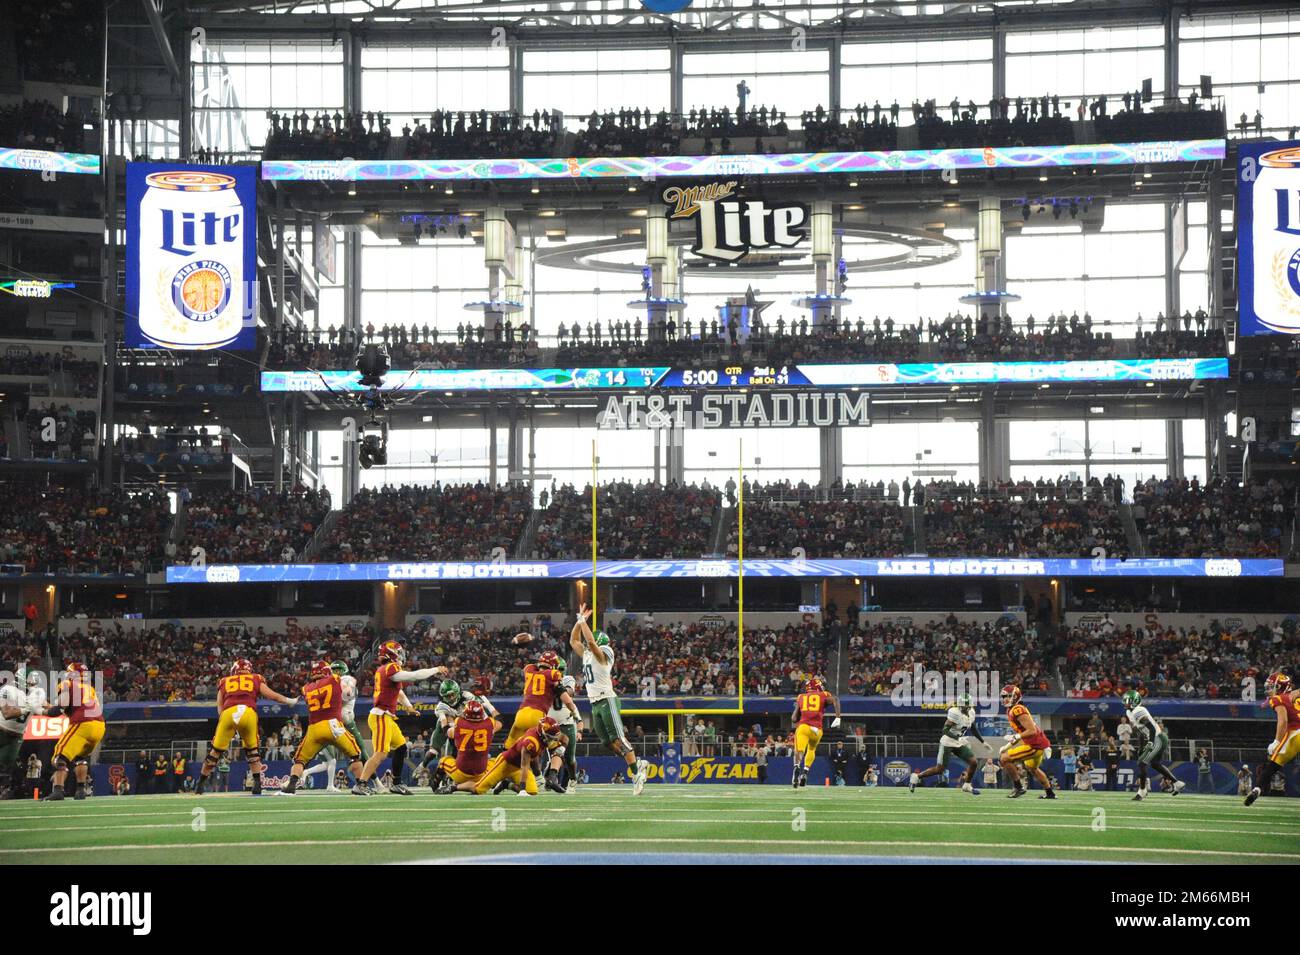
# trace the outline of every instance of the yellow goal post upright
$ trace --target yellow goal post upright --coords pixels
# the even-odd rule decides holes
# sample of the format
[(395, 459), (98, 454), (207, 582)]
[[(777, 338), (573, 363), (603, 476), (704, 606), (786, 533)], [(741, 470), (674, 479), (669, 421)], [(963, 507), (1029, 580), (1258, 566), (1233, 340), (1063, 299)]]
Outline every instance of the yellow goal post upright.
[[(717, 715), (721, 716), (744, 715), (744, 657), (744, 489), (743, 438), (738, 442), (737, 491), (737, 524), (738, 528), (737, 573), (737, 606), (738, 610), (737, 629), (738, 643), (736, 704), (732, 707), (692, 708), (689, 715)], [(592, 629), (596, 629), (597, 606), (595, 601), (597, 570), (596, 484), (598, 465), (595, 439), (592, 443), (592, 537), (591, 541), (592, 563)], [(668, 743), (676, 741), (676, 720), (688, 714), (684, 709), (660, 707), (637, 707), (620, 710), (623, 716), (661, 716), (667, 718)]]

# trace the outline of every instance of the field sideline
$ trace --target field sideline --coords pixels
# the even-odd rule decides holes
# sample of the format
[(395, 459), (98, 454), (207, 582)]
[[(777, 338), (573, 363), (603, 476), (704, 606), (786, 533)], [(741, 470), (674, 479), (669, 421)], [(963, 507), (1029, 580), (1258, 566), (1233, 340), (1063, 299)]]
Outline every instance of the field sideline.
[(61, 803), (0, 802), (0, 864), (93, 864), (434, 862), (471, 857), (508, 857), (502, 861), (704, 862), (764, 860), (791, 854), (817, 861), (1023, 860), (1184, 863), (1292, 863), (1300, 860), (1300, 800), (1265, 798), (1249, 809), (1230, 797), (1160, 794), (1138, 804), (1122, 793), (1065, 793), (1056, 803), (1037, 799), (1036, 792), (1014, 801), (997, 789), (975, 798), (950, 789), (909, 792), (905, 788), (815, 787), (797, 791), (774, 785), (651, 786), (638, 798), (626, 786), (589, 785), (573, 796), (436, 797), (424, 791), (410, 797), (356, 797), (307, 791), (294, 797), (231, 795), (102, 797)]

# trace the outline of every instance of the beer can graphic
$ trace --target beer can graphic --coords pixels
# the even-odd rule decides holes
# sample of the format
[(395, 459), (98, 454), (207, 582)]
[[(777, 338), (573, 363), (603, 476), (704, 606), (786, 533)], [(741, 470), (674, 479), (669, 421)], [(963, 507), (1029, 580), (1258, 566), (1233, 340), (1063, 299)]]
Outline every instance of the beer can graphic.
[(1254, 184), (1252, 197), (1254, 310), (1259, 322), (1272, 331), (1289, 334), (1300, 334), (1300, 147), (1293, 146), (1264, 153), (1259, 157), (1257, 178)]
[(241, 334), (245, 309), (245, 213), (236, 190), (236, 180), (232, 175), (197, 169), (174, 169), (147, 174), (139, 211), (139, 327), (141, 336), (158, 347), (182, 349), (209, 349), (228, 346)]

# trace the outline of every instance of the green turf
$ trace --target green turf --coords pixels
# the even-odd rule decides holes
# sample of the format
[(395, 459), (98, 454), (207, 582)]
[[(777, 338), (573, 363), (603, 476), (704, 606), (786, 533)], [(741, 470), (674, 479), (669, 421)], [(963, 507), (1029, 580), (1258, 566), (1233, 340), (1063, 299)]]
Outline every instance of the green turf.
[(810, 788), (796, 792), (781, 786), (651, 786), (638, 798), (628, 786), (590, 785), (574, 795), (476, 797), (431, 795), (358, 797), (311, 792), (289, 797), (243, 795), (102, 797), (56, 804), (21, 801), (0, 802), (0, 863), (329, 863), (440, 860), (452, 857), (564, 851), (632, 857), (658, 853), (1033, 858), (1054, 860), (1242, 863), (1290, 863), (1300, 859), (1300, 800), (1265, 798), (1247, 810), (1233, 797), (1155, 795), (1138, 804), (1122, 793), (1067, 793), (1053, 803), (1034, 796), (1009, 801), (1004, 790), (972, 797), (953, 790)]

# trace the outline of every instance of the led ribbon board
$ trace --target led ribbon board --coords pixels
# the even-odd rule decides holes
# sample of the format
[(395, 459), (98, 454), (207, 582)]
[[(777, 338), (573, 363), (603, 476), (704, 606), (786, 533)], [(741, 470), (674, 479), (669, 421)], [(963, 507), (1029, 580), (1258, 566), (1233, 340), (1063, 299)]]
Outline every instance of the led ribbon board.
[(97, 155), (73, 153), (66, 153), (42, 150), (17, 148), (0, 148), (0, 169), (59, 174), (87, 174), (98, 175), (100, 171), (100, 159)]
[(1225, 140), (1219, 139), (1112, 144), (1025, 146), (882, 151), (650, 157), (534, 158), (454, 160), (270, 160), (262, 162), (262, 179), (291, 181), (522, 180), (619, 179), (651, 177), (712, 178), (716, 177), (894, 173), (929, 171), (1136, 165), (1154, 163), (1190, 163), (1225, 158)]
[[(905, 577), (909, 578), (1040, 577), (1179, 577), (1202, 578), (1279, 577), (1284, 574), (1282, 559), (1195, 558), (1130, 558), (1126, 560), (1083, 558), (910, 558), (745, 560), (745, 577)], [(511, 562), (406, 562), (331, 564), (212, 565), (201, 569), (185, 565), (166, 568), (166, 581), (170, 584), (200, 584), (424, 580), (461, 581), (580, 579), (591, 577), (591, 561), (515, 561)], [(612, 579), (735, 579), (739, 573), (736, 560), (606, 560), (597, 563), (596, 577)]]
[[(688, 368), (654, 367), (632, 368), (442, 369), (395, 370), (384, 376), (382, 390), (464, 392), (526, 390), (640, 390), (667, 388), (707, 390), (758, 387), (879, 387), (926, 385), (1074, 382), (1146, 382), (1227, 379), (1229, 370), (1228, 358), (1005, 362), (822, 364), (772, 367), (739, 366)], [(363, 392), (357, 371), (285, 371), (262, 371), (262, 392)]]

